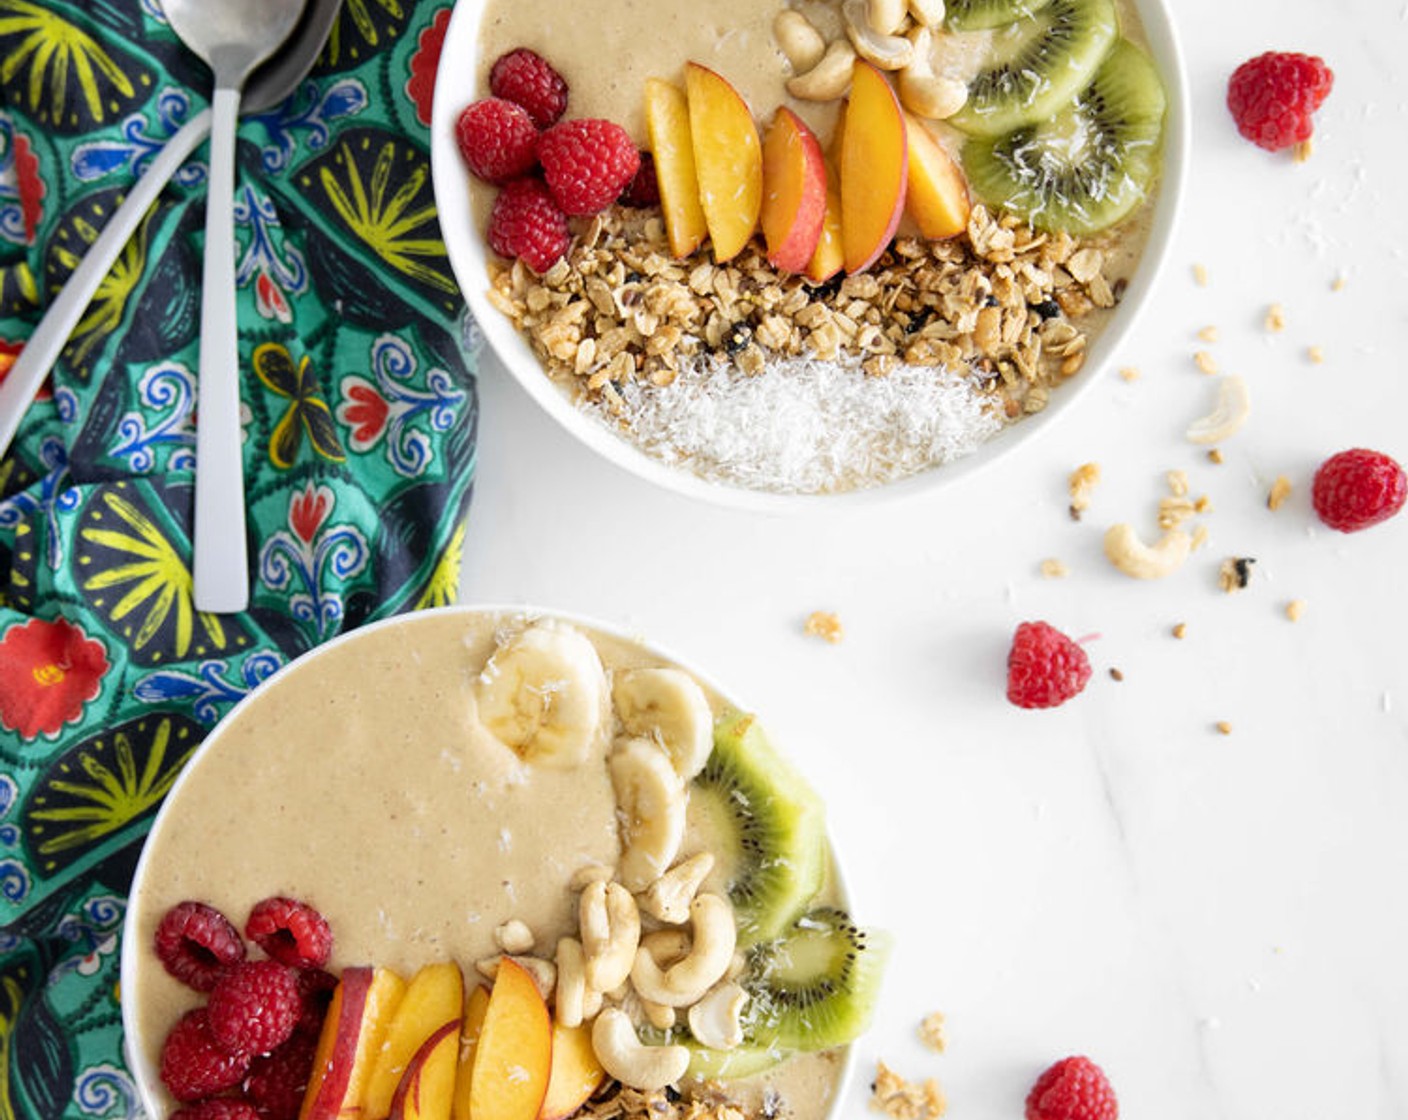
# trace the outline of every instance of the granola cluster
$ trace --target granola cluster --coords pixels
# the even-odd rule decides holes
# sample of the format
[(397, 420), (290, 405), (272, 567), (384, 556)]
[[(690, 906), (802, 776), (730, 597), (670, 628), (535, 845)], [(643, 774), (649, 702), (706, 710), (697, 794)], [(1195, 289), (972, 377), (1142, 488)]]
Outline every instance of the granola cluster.
[[(581, 1120), (760, 1120), (755, 1116), (719, 1094), (706, 1092), (687, 1098), (668, 1090), (645, 1092), (623, 1086), (613, 1081), (612, 1086), (605, 1094), (590, 1101), (577, 1116)], [(763, 1117), (771, 1115), (764, 1110)]]
[(966, 234), (943, 242), (900, 237), (873, 269), (818, 285), (774, 270), (755, 245), (721, 266), (700, 255), (680, 261), (670, 256), (663, 223), (657, 213), (616, 207), (594, 217), (576, 240), (572, 253), (540, 277), (520, 263), (492, 265), (489, 299), (525, 336), (550, 375), (574, 394), (620, 407), (619, 387), (632, 380), (664, 387), (695, 360), (724, 354), (746, 375), (761, 372), (772, 357), (853, 358), (871, 376), (882, 376), (900, 364), (976, 371), (1009, 418), (1044, 408), (1050, 389), (1083, 366), (1092, 313), (1115, 306), (1124, 288), (1107, 242), (1037, 232), (1010, 215), (997, 216), (978, 205), (972, 212)]

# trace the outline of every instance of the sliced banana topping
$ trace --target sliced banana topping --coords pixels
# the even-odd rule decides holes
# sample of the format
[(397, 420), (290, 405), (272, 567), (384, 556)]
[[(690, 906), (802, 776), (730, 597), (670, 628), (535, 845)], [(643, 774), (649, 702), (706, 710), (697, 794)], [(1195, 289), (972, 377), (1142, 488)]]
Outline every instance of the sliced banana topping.
[(584, 763), (596, 748), (605, 746), (608, 685), (601, 661), (591, 641), (579, 631), (563, 624), (534, 624), (501, 642), (474, 684), (479, 719), (491, 733), (528, 762), (566, 769)]
[(627, 735), (655, 739), (664, 749), (680, 778), (687, 782), (702, 770), (713, 748), (713, 715), (707, 698), (698, 683), (686, 671), (670, 668), (643, 668), (615, 674), (612, 699)]
[(665, 751), (650, 739), (619, 739), (608, 762), (616, 802), (622, 849), (618, 878), (629, 892), (643, 891), (669, 868), (679, 851), (685, 830), (687, 798), (685, 787)]

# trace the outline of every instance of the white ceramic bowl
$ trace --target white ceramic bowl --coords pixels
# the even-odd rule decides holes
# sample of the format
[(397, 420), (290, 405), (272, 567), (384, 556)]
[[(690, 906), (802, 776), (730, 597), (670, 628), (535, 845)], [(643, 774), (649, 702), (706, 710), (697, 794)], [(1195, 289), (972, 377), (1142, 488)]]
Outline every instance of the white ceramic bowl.
[(544, 373), (536, 356), (508, 319), (487, 301), (489, 249), (472, 216), (469, 179), (455, 141), (455, 124), (461, 109), (484, 93), (474, 85), (480, 63), (478, 39), (485, 0), (457, 0), (446, 36), (435, 90), (432, 125), (432, 171), (439, 218), (450, 261), (470, 309), (494, 353), (521, 387), (566, 430), (610, 461), (636, 475), (683, 494), (724, 505), (778, 513), (857, 505), (929, 492), (968, 477), (1049, 428), (1070, 411), (1097, 380), (1136, 321), (1148, 299), (1169, 250), (1184, 192), (1190, 134), (1186, 73), (1167, 0), (1133, 0), (1167, 89), (1168, 105), (1162, 177), (1146, 249), (1118, 307), (1092, 345), (1082, 371), (1055, 393), (1044, 410), (1005, 427), (968, 456), (886, 484), (835, 494), (808, 495), (765, 492), (708, 480), (653, 458), (574, 405)]
[[(278, 692), (280, 704), (301, 707), (326, 703), (326, 695), (300, 691), (300, 678), (293, 673), (349, 644), (369, 645), (394, 636), (399, 642), (407, 632), (444, 617), (522, 619), (557, 619), (620, 641), (644, 652), (650, 664), (671, 663), (686, 670), (726, 704), (741, 711), (758, 711), (738, 701), (733, 693), (677, 655), (611, 625), (592, 619), (521, 605), (478, 605), (442, 608), (395, 617), (346, 633), (286, 665), (228, 712), (196, 750), (158, 812), (134, 875), (128, 912), (125, 917), (120, 971), (122, 1018), (127, 1058), (145, 1114), (156, 1119), (167, 1115), (169, 1096), (161, 1083), (157, 1066), (148, 1056), (148, 1040), (141, 1038), (144, 993), (137, 980), (139, 958), (151, 952), (147, 908), (158, 904), (144, 897), (150, 874), (151, 854), (170, 822), (186, 815), (184, 800), (190, 790), (201, 787), (202, 762), (239, 745), (239, 739), (230, 732), (241, 724), (244, 712), (257, 697), (263, 702)], [(848, 1047), (838, 1077), (829, 1117), (838, 1117), (854, 1068), (854, 1048)], [(337, 766), (337, 743), (301, 743), (311, 754), (309, 765), (320, 768)], [(841, 904), (850, 904), (838, 855), (832, 849), (832, 867)], [(242, 915), (230, 915), (233, 921), (242, 921)]]

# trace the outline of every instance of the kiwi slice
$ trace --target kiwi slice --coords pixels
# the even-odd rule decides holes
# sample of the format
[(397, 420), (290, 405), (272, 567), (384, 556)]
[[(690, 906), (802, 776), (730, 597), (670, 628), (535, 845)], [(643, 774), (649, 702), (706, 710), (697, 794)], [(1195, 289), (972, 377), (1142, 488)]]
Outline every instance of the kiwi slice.
[(1118, 22), (1113, 0), (1050, 0), (1030, 17), (1009, 24), (994, 33), (990, 55), (970, 83), (967, 104), (948, 122), (971, 136), (995, 136), (1051, 117), (1088, 83), (1118, 35)]
[(820, 800), (793, 768), (774, 750), (754, 716), (732, 712), (716, 723), (713, 752), (701, 773), (694, 778), (689, 801), (690, 825), (703, 827), (718, 861), (715, 874), (721, 874), (735, 912), (741, 946), (772, 939), (786, 929), (821, 888), (826, 874), (828, 852), (824, 834), (824, 811)]
[(947, 0), (945, 22), (948, 29), (954, 31), (969, 31), (991, 29), (1029, 17), (1044, 7), (1050, 0)]
[(888, 937), (856, 927), (846, 912), (836, 907), (818, 907), (807, 912), (779, 939), (752, 947), (740, 982), (750, 997), (744, 1016), (745, 1042), (753, 1048), (814, 1051), (847, 1044), (864, 1031), (876, 1002), (889, 947)]
[(969, 139), (962, 149), (962, 162), (972, 191), (988, 205), (1017, 213), (1035, 228), (1085, 235), (1107, 228), (1132, 212), (1146, 197), (1157, 174), (1166, 98), (1157, 70), (1146, 54), (1127, 40), (1117, 42), (1088, 86), (1065, 108), (1046, 121), (1023, 127), (996, 138)]

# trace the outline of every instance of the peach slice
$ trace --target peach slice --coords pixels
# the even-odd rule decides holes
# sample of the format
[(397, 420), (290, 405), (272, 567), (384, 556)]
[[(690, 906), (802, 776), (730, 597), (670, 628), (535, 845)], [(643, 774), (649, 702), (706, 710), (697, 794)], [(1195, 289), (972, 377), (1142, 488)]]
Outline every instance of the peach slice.
[(686, 63), (686, 88), (690, 129), (700, 199), (717, 263), (732, 259), (745, 247), (756, 228), (761, 209), (763, 176), (761, 142), (749, 108), (737, 91), (719, 74), (694, 62)]
[(769, 261), (776, 269), (789, 272), (801, 272), (811, 259), (821, 234), (826, 210), (827, 182), (825, 162), (820, 144), (811, 129), (787, 107), (779, 107), (768, 128), (762, 143), (763, 190), (760, 219)]
[(357, 966), (345, 969), (335, 990), (317, 1045), (310, 1079), (299, 1114), (299, 1120), (355, 1120), (362, 1115), (362, 1102), (368, 1078), (390, 1021), (405, 990), (405, 981), (389, 969)]
[(906, 200), (906, 210), (923, 236), (932, 239), (942, 239), (954, 236), (965, 229), (972, 208), (966, 181), (961, 170), (927, 128), (910, 114), (905, 113), (909, 153), (909, 167)]
[(497, 971), (474, 1056), (470, 1092), (470, 1113), (473, 1120), (535, 1120), (545, 1098), (551, 1069), (553, 1036), (551, 1018), (546, 1005), (529, 973), (510, 958), (503, 958)]
[(452, 1105), (452, 1120), (470, 1120), (470, 1098), (474, 1057), (487, 1010), (489, 999), (489, 990), (481, 985), (476, 985), (467, 997), (461, 1032), (461, 1044)]
[(369, 1077), (363, 1099), (363, 1116), (368, 1120), (380, 1120), (389, 1114), (393, 1097), (412, 1059), (426, 1040), (449, 1020), (459, 1023), (463, 1009), (464, 984), (459, 965), (453, 962), (440, 962), (424, 966), (412, 977), (387, 1028), (385, 1038)]
[(903, 212), (908, 174), (908, 140), (904, 115), (895, 92), (881, 70), (862, 58), (854, 63), (851, 93), (846, 106), (840, 170), (842, 213), (842, 233), (846, 272), (856, 273), (872, 265), (886, 249), (894, 235)]
[(844, 266), (841, 201), (838, 179), (834, 169), (828, 164), (826, 203), (821, 232), (813, 255), (805, 270), (807, 278), (817, 284), (823, 283), (839, 272)]
[(537, 1120), (563, 1120), (576, 1112), (600, 1086), (606, 1074), (596, 1057), (591, 1040), (591, 1026), (587, 1022), (571, 1028), (554, 1022), (551, 1067), (547, 1091)]
[[(450, 1120), (459, 1048), (460, 1019), (457, 1012), (455, 1017), (444, 1023), (427, 1037), (411, 1057), (390, 1101), (389, 1120)], [(369, 1120), (377, 1114), (368, 1112), (363, 1115)]]
[(699, 188), (691, 136), (688, 104), (684, 92), (670, 83), (655, 77), (646, 81), (645, 98), (645, 118), (659, 189), (661, 206), (672, 253), (678, 258), (687, 256), (698, 248), (709, 231), (699, 197)]

